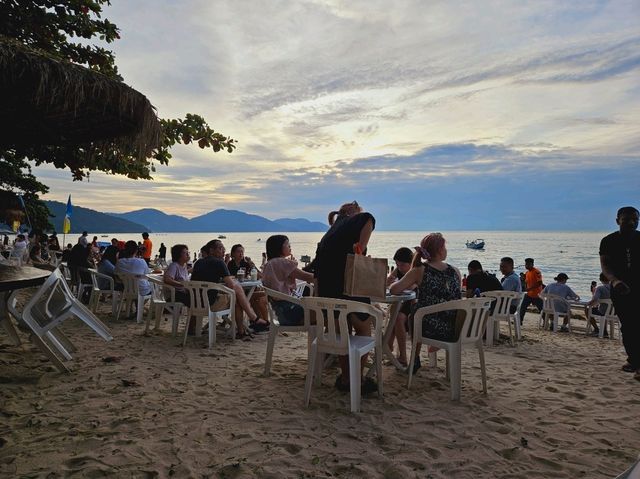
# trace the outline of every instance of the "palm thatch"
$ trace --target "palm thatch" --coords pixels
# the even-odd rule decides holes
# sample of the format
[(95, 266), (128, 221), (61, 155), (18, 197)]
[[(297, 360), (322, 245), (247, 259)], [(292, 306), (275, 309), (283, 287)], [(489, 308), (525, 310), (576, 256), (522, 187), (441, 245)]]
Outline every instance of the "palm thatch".
[(0, 36), (0, 146), (8, 148), (30, 145), (53, 146), (84, 146), (89, 155), (113, 147), (134, 151), (139, 158), (146, 158), (161, 142), (161, 127), (154, 108), (145, 96), (118, 80), (28, 47), (10, 38)]

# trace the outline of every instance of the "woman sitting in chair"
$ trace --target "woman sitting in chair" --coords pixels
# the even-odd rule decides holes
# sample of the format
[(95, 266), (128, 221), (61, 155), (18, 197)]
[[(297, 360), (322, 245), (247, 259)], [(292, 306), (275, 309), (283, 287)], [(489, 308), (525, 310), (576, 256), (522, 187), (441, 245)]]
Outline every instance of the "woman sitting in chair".
[[(267, 261), (264, 267), (262, 283), (266, 287), (292, 296), (296, 291), (296, 279), (312, 283), (314, 278), (313, 274), (301, 270), (295, 260), (290, 259), (291, 249), (288, 237), (284, 235), (273, 235), (266, 241)], [(284, 326), (302, 325), (304, 321), (304, 312), (302, 306), (286, 301), (272, 300), (272, 307), (276, 313), (280, 324)]]
[[(408, 318), (411, 313), (411, 309), (415, 301), (403, 301), (397, 316), (394, 330), (389, 339), (389, 348), (393, 351), (394, 342), (397, 338), (399, 354), (398, 359), (399, 363), (406, 367), (407, 363), (406, 343), (408, 322)], [(387, 278), (387, 286), (391, 286), (395, 282), (400, 280), (411, 270), (413, 253), (408, 247), (402, 247), (397, 250), (393, 258), (396, 264), (396, 268), (391, 271)]]
[[(447, 255), (445, 240), (441, 233), (432, 233), (423, 238), (414, 255), (412, 269), (398, 281), (390, 286), (391, 294), (398, 294), (407, 289), (411, 289), (418, 285), (417, 301), (413, 308), (412, 313), (423, 307), (454, 300), (461, 299), (461, 275), (459, 270), (445, 262)], [(424, 318), (412, 318), (422, 320), (422, 336), (445, 341), (455, 341), (456, 333), (456, 311), (448, 311), (442, 313), (425, 316)], [(420, 361), (419, 356), (421, 343), (418, 343), (413, 367), (414, 373), (420, 368)]]
[(190, 253), (187, 246), (183, 244), (176, 244), (170, 249), (172, 261), (165, 271), (163, 277), (163, 282), (175, 288), (175, 300), (182, 303), (188, 307), (190, 304), (190, 296), (184, 288), (183, 282), (189, 280), (189, 275), (187, 265), (190, 259)]

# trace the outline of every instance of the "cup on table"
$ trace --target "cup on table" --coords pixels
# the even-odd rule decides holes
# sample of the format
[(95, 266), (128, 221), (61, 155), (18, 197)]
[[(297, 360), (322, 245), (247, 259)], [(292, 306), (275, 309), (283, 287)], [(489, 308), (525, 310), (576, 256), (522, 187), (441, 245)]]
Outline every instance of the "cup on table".
[(240, 282), (244, 281), (245, 277), (245, 270), (244, 268), (240, 268), (237, 272), (236, 277), (239, 282)]

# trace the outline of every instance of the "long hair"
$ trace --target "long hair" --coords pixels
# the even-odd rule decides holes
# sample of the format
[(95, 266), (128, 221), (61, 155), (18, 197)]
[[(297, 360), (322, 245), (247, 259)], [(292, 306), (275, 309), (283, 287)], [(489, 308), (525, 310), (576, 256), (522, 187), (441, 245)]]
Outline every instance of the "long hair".
[(428, 261), (444, 247), (445, 240), (441, 233), (431, 233), (423, 238), (420, 243), (420, 246), (416, 247), (416, 251), (413, 258), (412, 264), (413, 268), (422, 265), (422, 261), (424, 260)]
[(352, 202), (343, 204), (337, 211), (331, 211), (328, 216), (328, 221), (329, 225), (333, 225), (338, 218), (347, 217), (352, 216), (362, 211), (362, 209), (356, 201)]

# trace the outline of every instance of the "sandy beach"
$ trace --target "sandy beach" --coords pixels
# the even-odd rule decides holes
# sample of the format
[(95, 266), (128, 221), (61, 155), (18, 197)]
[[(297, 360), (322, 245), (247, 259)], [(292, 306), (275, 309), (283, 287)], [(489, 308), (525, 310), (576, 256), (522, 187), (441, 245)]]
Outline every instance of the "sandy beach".
[(462, 395), (460, 403), (451, 403), (444, 375), (444, 355), (440, 355), (438, 369), (421, 368), (410, 391), (406, 390), (406, 377), (385, 365), (385, 398), (363, 398), (361, 414), (348, 413), (348, 395), (333, 389), (336, 370), (326, 370), (321, 387), (314, 389), (309, 409), (302, 408), (306, 359), (306, 338), (298, 334), (278, 337), (271, 377), (262, 377), (267, 335), (258, 336), (251, 342), (220, 340), (215, 350), (208, 351), (205, 338), (190, 340), (185, 349), (169, 334), (167, 325), (161, 333), (143, 336), (144, 325), (108, 319), (104, 303), (102, 317), (110, 327), (116, 340), (108, 344), (75, 319), (63, 326), (78, 348), (70, 365), (72, 374), (60, 374), (28, 343), (24, 350), (10, 345), (2, 334), (0, 343), (0, 478), (102, 477), (167, 477), (270, 478), (380, 477), (387, 478), (611, 478), (628, 468), (640, 451), (639, 405), (640, 385), (620, 369), (625, 357), (619, 342), (586, 337), (581, 333), (555, 334), (537, 329), (537, 314), (527, 313), (523, 341), (514, 349), (505, 341), (487, 350), (488, 396), (482, 395), (477, 355), (473, 350), (463, 354)]

